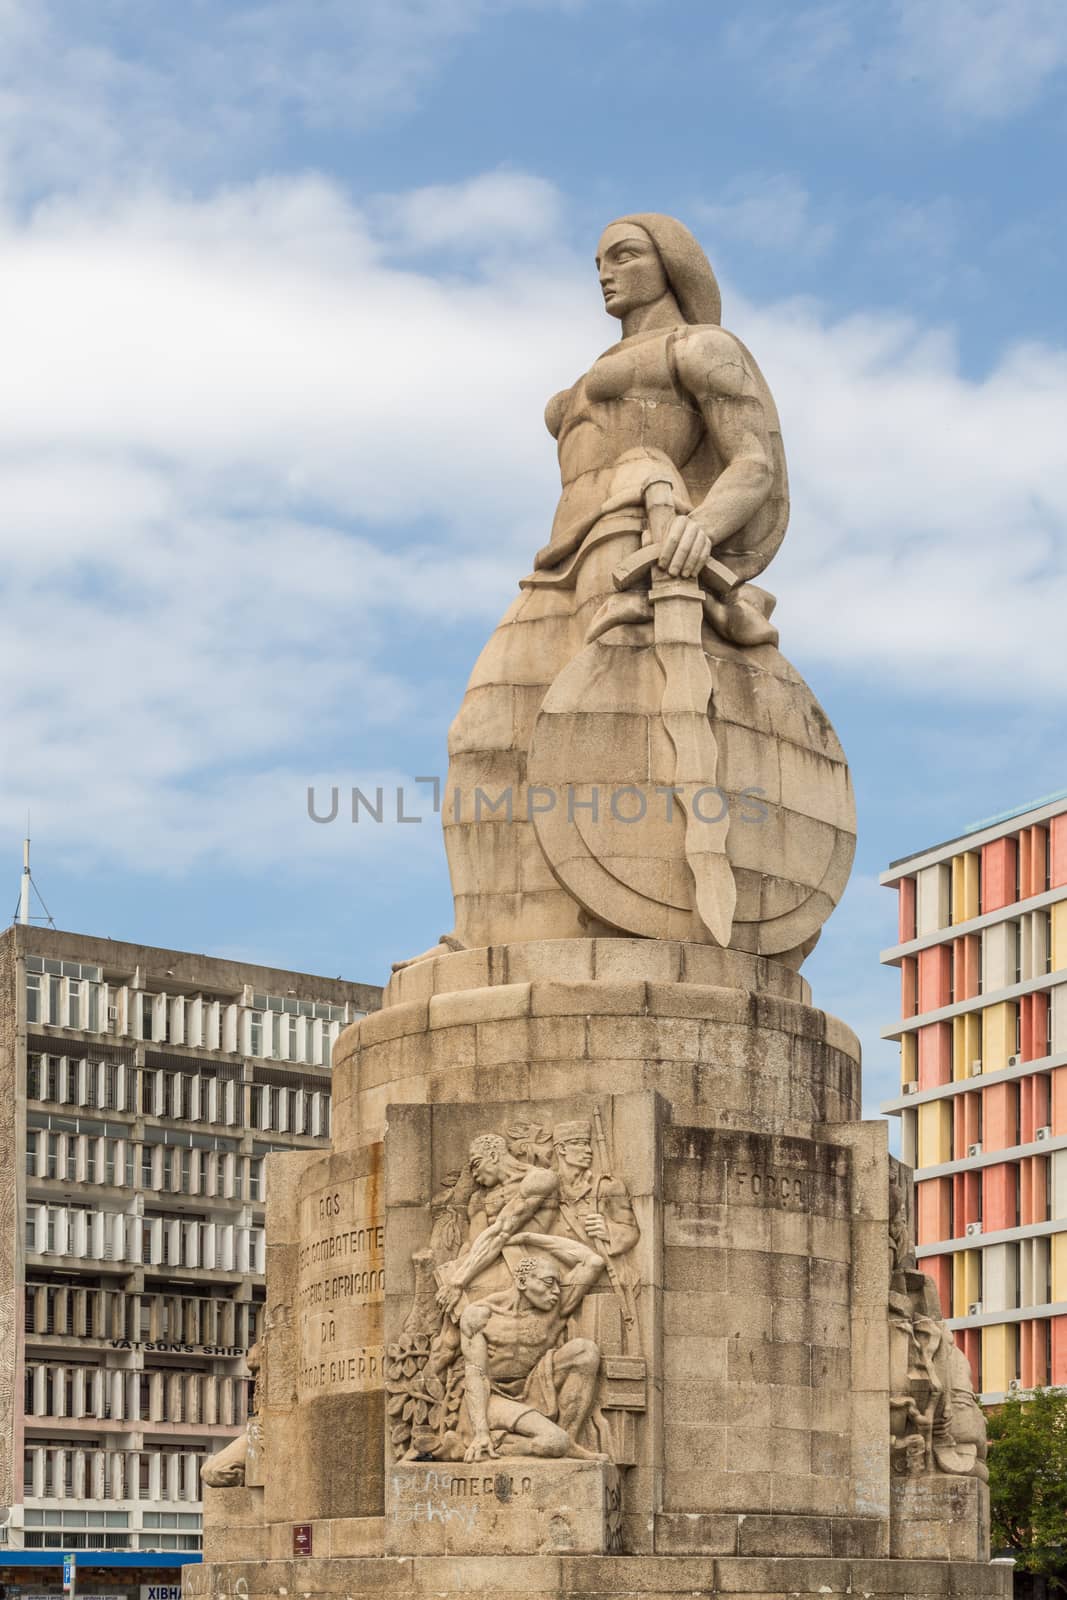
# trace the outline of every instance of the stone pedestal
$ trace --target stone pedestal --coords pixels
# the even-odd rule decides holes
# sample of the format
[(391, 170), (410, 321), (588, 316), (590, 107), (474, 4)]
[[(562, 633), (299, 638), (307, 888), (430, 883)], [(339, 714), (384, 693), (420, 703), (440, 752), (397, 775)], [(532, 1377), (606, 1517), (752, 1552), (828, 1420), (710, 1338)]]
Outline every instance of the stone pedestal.
[[(261, 1417), (264, 1489), (206, 1491), (205, 1565), (186, 1579), (192, 1595), (232, 1594), (242, 1577), (250, 1600), (286, 1593), (571, 1596), (620, 1594), (1008, 1596), (1011, 1573), (988, 1565), (988, 1506), (981, 1481), (916, 1468), (916, 1450), (891, 1452), (891, 1163), (884, 1125), (859, 1122), (859, 1049), (849, 1029), (814, 1008), (796, 972), (769, 961), (681, 942), (591, 938), (442, 954), (397, 974), (381, 1011), (346, 1031), (335, 1050), (334, 1152), (270, 1157), (267, 1297)], [(524, 1297), (531, 1272), (565, 1309), (551, 1352), (536, 1345), (505, 1372), (499, 1351), (551, 1315)], [(529, 1193), (529, 1220), (459, 1289), (464, 1269), (503, 1213)], [(502, 1453), (469, 1461), (483, 1372), (492, 1446)], [(309, 1525), (312, 1555), (293, 1558), (293, 1525)], [(582, 1454), (535, 1460), (522, 1449), (560, 1450), (570, 1437)], [(456, 1286), (454, 1323), (438, 1303)]]

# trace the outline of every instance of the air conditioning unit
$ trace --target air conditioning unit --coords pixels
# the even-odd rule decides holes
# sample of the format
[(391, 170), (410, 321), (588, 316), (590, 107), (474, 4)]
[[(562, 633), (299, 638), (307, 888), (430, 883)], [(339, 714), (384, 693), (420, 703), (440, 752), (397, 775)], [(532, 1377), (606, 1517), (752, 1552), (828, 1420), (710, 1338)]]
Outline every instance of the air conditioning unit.
[(1035, 1138), (1038, 1141), (1044, 1141), (1049, 1140), (1052, 1136), (1052, 1131), (1050, 1126), (1046, 1125), (1036, 1129)]
[(966, 1224), (966, 1236), (973, 1236), (980, 1235), (982, 1231), (982, 1223), (979, 1221), (974, 1221)]
[(981, 1075), (983, 1070), (982, 1059), (978, 1058), (972, 1061), (971, 1068), (971, 1075)]
[(108, 1005), (107, 1010), (107, 1018), (109, 1022), (117, 1022), (119, 1013), (117, 1005)]
[(1007, 1064), (1008, 1067), (1014, 1067), (1020, 1064), (1020, 1057), (1014, 1054), (1008, 1057)]
[(1020, 1378), (1014, 1377), (1009, 1381), (1008, 1388), (1008, 1392), (1018, 1392), (1022, 1387)]
[(902, 1087), (902, 1091), (904, 1095), (911, 1095), (918, 1092), (919, 1086), (915, 1081), (906, 1083)]
[(982, 1314), (982, 1301), (971, 1303), (968, 1307), (967, 1315), (971, 1317), (977, 1316)]
[(982, 1151), (982, 1146), (981, 1142), (977, 1142), (968, 1146), (967, 1153), (968, 1157), (975, 1157), (981, 1155)]

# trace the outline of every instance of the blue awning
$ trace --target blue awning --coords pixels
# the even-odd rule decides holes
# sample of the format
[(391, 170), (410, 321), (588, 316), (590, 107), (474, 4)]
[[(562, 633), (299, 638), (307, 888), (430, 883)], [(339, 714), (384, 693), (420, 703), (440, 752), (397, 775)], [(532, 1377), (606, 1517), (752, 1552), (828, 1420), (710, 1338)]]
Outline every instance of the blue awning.
[[(75, 1551), (77, 1569), (90, 1568), (173, 1567), (202, 1562), (202, 1554), (198, 1552), (80, 1551)], [(0, 1569), (9, 1566), (31, 1567), (36, 1566), (63, 1566), (65, 1552), (61, 1550), (5, 1550), (0, 1546)]]

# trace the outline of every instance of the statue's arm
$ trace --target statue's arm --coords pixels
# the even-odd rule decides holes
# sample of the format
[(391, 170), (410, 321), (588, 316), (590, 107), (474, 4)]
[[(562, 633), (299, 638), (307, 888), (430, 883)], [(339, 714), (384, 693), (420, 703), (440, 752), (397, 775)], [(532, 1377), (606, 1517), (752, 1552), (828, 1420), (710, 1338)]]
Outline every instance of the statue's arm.
[(673, 351), (680, 383), (696, 401), (723, 468), (704, 500), (695, 508), (690, 518), (707, 532), (714, 550), (747, 524), (761, 508), (775, 485), (771, 429), (762, 387), (739, 345), (720, 328), (699, 328), (678, 341)]
[(488, 1346), (484, 1331), (491, 1314), (490, 1305), (480, 1302), (467, 1307), (459, 1320), (461, 1347), (464, 1363), (465, 1397), (473, 1435), (471, 1452), (477, 1451), (473, 1458), (478, 1459), (484, 1453), (492, 1453), (489, 1436), (488, 1407), (490, 1384), (487, 1372)]
[(452, 1277), (452, 1286), (463, 1288), (470, 1284), (478, 1274), (498, 1258), (503, 1248), (553, 1196), (557, 1180), (548, 1169), (531, 1169), (524, 1179), (517, 1194), (503, 1206), (497, 1217), (475, 1240), (466, 1259)]

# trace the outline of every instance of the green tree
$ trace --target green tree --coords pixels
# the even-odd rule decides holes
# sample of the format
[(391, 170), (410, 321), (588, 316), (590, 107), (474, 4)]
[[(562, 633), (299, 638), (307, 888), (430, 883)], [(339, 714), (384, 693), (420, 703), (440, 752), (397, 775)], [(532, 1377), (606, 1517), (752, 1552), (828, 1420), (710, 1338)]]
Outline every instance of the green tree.
[(1007, 1551), (1015, 1557), (1019, 1570), (1046, 1577), (1057, 1590), (1067, 1591), (1067, 1389), (1042, 1389), (1024, 1401), (1013, 1398), (988, 1413), (990, 1492), (993, 1551)]

